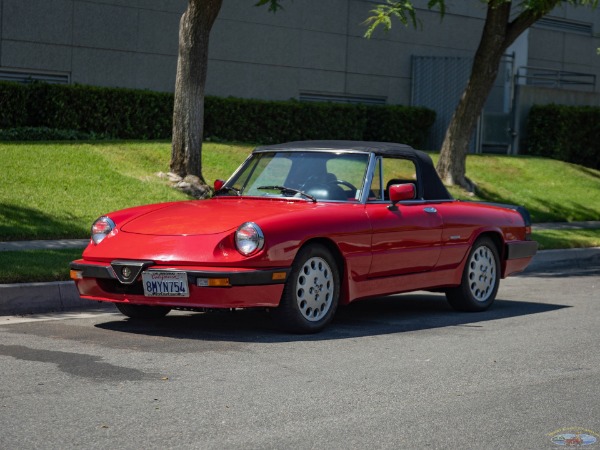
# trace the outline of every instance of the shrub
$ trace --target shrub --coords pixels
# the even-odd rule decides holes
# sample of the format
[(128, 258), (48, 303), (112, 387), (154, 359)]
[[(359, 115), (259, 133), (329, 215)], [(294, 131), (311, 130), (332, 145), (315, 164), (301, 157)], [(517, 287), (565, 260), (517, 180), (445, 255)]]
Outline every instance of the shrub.
[(20, 128), (16, 128), (0, 129), (0, 141), (39, 141), (62, 140), (91, 140), (108, 138), (108, 136), (98, 135), (94, 133), (87, 133), (74, 130), (54, 129), (43, 127), (22, 127)]
[(27, 98), (28, 90), (21, 85), (16, 83), (0, 82), (0, 129), (23, 126), (27, 124), (28, 118)]
[[(206, 139), (252, 142), (267, 144), (295, 140), (328, 139), (368, 140), (406, 143), (415, 147), (422, 147), (428, 130), (435, 120), (435, 113), (429, 109), (400, 106), (362, 106), (331, 103), (303, 103), (296, 101), (271, 101), (230, 98), (207, 97), (205, 101), (205, 114), (204, 135)], [(111, 137), (121, 139), (170, 139), (172, 130), (173, 94), (140, 90), (73, 85), (55, 85), (36, 82), (26, 85), (2, 82), (0, 86), (0, 129), (17, 129), (21, 131), (5, 131), (4, 136), (25, 136), (24, 140), (36, 139), (41, 135), (63, 139), (56, 130), (71, 130), (93, 137)], [(45, 131), (33, 132), (41, 127)]]
[(534, 155), (545, 156), (560, 160), (582, 165), (600, 170), (600, 107), (581, 106), (552, 105), (535, 105), (531, 108), (528, 120), (528, 153)]

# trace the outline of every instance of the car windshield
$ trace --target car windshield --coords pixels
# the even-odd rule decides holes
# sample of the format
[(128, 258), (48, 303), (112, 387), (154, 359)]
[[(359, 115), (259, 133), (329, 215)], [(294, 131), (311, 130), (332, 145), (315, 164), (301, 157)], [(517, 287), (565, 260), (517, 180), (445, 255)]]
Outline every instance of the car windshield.
[(281, 152), (259, 152), (252, 155), (241, 168), (226, 184), (218, 194), (223, 195), (268, 196), (302, 198), (309, 201), (359, 201), (368, 164), (368, 154), (362, 153), (322, 151), (283, 151)]

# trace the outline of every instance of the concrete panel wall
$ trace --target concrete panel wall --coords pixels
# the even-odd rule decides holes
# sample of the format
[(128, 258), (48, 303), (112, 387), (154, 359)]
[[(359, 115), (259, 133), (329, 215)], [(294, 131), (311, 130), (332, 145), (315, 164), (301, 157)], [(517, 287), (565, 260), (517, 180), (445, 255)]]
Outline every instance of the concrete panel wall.
[(65, 45), (71, 45), (72, 22), (71, 18), (72, 0), (3, 0), (3, 11), (2, 40), (6, 40)]
[(185, 0), (0, 0), (0, 70), (12, 70), (69, 74), (71, 82), (75, 83), (172, 91), (174, 86), (177, 55), (179, 19), (186, 6)]
[[(422, 8), (417, 11), (423, 26), (416, 29), (396, 23), (389, 34), (379, 29), (369, 41), (363, 37), (366, 29), (363, 23), (376, 2), (372, 0), (282, 0), (284, 9), (274, 14), (248, 0), (226, 0), (212, 32), (207, 87), (207, 94), (272, 99), (298, 98), (301, 92), (385, 98), (388, 103), (409, 103), (411, 94), (411, 59), (412, 55), (444, 57), (472, 57), (478, 44), (486, 11), (485, 5), (478, 0), (449, 0), (443, 21), (437, 12)], [(89, 84), (173, 91), (175, 79), (179, 19), (187, 4), (187, 0), (0, 0), (0, 69), (63, 72), (69, 74), (71, 82)], [(600, 45), (600, 39), (552, 30), (537, 28), (530, 33), (530, 65), (596, 73), (600, 74), (600, 58), (594, 52)], [(592, 23), (596, 33), (600, 32), (600, 10), (593, 13), (587, 8), (559, 8), (554, 16)]]

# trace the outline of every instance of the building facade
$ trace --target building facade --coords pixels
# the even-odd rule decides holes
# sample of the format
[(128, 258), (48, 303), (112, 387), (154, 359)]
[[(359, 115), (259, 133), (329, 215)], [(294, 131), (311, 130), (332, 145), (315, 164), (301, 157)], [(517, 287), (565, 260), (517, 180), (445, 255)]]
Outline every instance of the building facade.
[[(284, 8), (275, 14), (255, 5), (255, 0), (225, 0), (212, 32), (206, 94), (275, 100), (332, 101), (356, 103), (422, 105), (435, 109), (439, 115), (429, 147), (435, 148), (468, 77), (472, 57), (478, 44), (486, 11), (484, 3), (477, 0), (448, 0), (445, 18), (424, 7), (417, 12), (422, 25), (416, 29), (396, 23), (388, 34), (379, 29), (371, 39), (364, 39), (365, 21), (377, 0), (281, 0)], [(186, 0), (0, 0), (0, 79), (21, 81), (35, 79), (58, 82), (172, 91), (175, 83), (179, 20), (187, 4)], [(489, 99), (481, 129), (474, 141), (475, 150), (499, 140), (500, 151), (514, 151), (518, 144), (514, 136), (526, 111), (514, 102), (520, 98), (572, 103), (600, 104), (600, 56), (595, 52), (600, 45), (600, 10), (566, 7), (558, 8), (525, 33), (507, 53), (500, 75)], [(526, 89), (539, 90), (536, 95), (520, 92)]]

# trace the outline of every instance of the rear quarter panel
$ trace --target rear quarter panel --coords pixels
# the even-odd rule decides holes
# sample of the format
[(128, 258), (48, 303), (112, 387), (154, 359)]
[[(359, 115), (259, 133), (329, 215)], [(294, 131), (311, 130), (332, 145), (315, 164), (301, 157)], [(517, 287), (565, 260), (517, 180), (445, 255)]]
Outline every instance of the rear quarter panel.
[(446, 269), (458, 267), (465, 259), (469, 250), (477, 238), (483, 234), (488, 233), (494, 236), (502, 242), (499, 248), (500, 259), (504, 259), (504, 243), (512, 241), (525, 240), (525, 227), (523, 219), (517, 211), (486, 204), (456, 201), (440, 203), (437, 208), (442, 217), (444, 228), (442, 234), (442, 249), (437, 269)]

